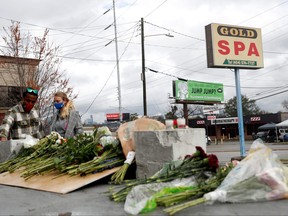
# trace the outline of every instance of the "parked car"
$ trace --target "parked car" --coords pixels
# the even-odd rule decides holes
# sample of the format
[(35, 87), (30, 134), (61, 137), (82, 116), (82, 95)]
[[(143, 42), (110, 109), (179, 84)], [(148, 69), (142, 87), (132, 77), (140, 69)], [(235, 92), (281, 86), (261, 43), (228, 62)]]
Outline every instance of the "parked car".
[(280, 142), (288, 141), (288, 129), (286, 128), (280, 128), (279, 131), (280, 134), (278, 138)]
[(278, 136), (279, 141), (284, 142), (288, 141), (288, 133), (283, 133), (281, 134), (280, 134), (279, 138)]

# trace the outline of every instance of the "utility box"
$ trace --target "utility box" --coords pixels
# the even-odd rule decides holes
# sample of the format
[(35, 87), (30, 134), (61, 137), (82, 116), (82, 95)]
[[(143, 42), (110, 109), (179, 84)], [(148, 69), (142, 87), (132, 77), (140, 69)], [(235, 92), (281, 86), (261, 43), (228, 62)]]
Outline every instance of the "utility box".
[(134, 139), (136, 155), (135, 157), (137, 168), (136, 174), (137, 178), (143, 178), (152, 176), (162, 168), (164, 163), (169, 162), (175, 160), (183, 159), (188, 154), (193, 154), (196, 150), (195, 146), (200, 146), (206, 153), (206, 147), (205, 128), (189, 128), (187, 129), (173, 129), (169, 130), (147, 131), (134, 131)]
[(3, 162), (13, 157), (17, 156), (17, 155), (23, 146), (24, 144), (23, 140), (9, 140), (5, 141), (0, 141), (0, 162)]

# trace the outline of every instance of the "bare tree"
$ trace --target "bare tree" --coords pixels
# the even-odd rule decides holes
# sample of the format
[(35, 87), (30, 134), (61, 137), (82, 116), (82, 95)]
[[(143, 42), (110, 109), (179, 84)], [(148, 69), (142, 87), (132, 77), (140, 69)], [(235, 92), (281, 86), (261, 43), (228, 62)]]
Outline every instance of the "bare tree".
[[(6, 35), (2, 36), (2, 38), (6, 45), (6, 49), (0, 49), (1, 54), (13, 57), (18, 60), (15, 66), (17, 75), (15, 80), (15, 84), (20, 87), (36, 86), (40, 88), (39, 94), (38, 105), (40, 109), (40, 113), (43, 117), (51, 108), (54, 92), (60, 90), (66, 93), (72, 100), (78, 96), (73, 94), (73, 88), (69, 87), (69, 79), (65, 75), (65, 71), (61, 71), (60, 66), (62, 62), (58, 55), (60, 50), (59, 46), (53, 46), (53, 44), (49, 44), (47, 37), (49, 32), (46, 28), (42, 37), (32, 36), (29, 32), (21, 34), (20, 23), (12, 21), (12, 25), (7, 28), (3, 27)], [(40, 62), (33, 68), (23, 64), (23, 58), (37, 60)]]
[(178, 109), (179, 108), (175, 105), (171, 105), (170, 107), (170, 111), (169, 111), (165, 114), (165, 118), (168, 119), (177, 119)]
[[(170, 106), (170, 111), (169, 111), (165, 114), (165, 118), (168, 119), (176, 119), (180, 117), (183, 118), (184, 116), (184, 111), (182, 106), (180, 105), (174, 105)], [(188, 116), (192, 116), (201, 114), (202, 111), (201, 106), (197, 105), (189, 105), (188, 108)]]
[[(202, 115), (203, 111), (202, 112), (202, 107), (199, 105), (195, 105), (196, 104), (192, 105), (189, 105), (188, 108), (188, 116)], [(183, 107), (180, 112), (182, 117), (184, 117), (184, 112)]]

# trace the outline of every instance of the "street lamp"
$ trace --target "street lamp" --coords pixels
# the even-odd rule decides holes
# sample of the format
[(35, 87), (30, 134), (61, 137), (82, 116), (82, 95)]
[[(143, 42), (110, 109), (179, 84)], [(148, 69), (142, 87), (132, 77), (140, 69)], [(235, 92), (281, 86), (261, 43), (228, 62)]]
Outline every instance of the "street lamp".
[[(146, 83), (145, 66), (145, 55), (144, 42), (144, 21), (142, 17), (141, 20), (141, 45), (142, 63), (142, 72), (141, 77), (143, 84), (143, 115), (146, 116), (147, 116), (147, 104), (146, 87)], [(163, 35), (169, 37), (174, 37), (173, 35), (169, 34), (156, 34), (152, 35), (149, 35), (145, 36), (146, 37), (159, 36)]]

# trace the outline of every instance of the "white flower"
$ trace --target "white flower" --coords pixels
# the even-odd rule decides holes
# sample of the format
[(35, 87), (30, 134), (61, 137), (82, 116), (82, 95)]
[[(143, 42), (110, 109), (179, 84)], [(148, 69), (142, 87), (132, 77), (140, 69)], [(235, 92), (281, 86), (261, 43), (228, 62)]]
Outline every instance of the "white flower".
[(55, 143), (59, 145), (60, 143), (61, 145), (61, 139), (57, 139)]
[(54, 131), (53, 131), (46, 137), (50, 138), (54, 138), (54, 137), (58, 139), (63, 139), (63, 138), (58, 132)]
[(104, 147), (108, 145), (113, 145), (113, 147), (116, 147), (119, 143), (119, 142), (115, 137), (109, 136), (104, 136), (100, 138), (99, 143)]

